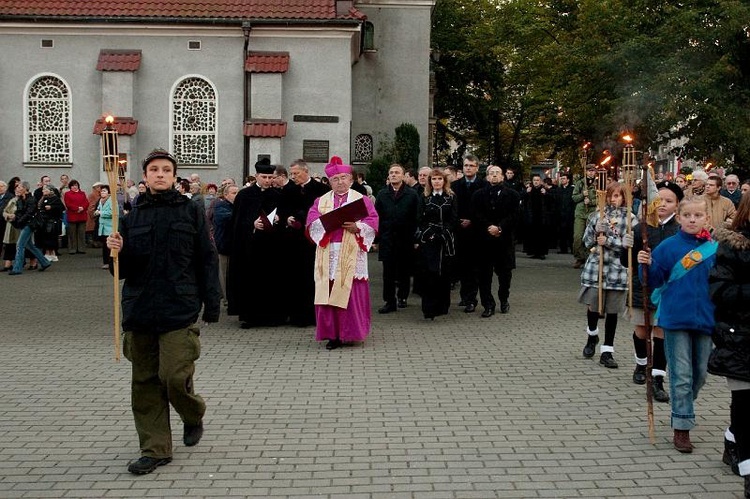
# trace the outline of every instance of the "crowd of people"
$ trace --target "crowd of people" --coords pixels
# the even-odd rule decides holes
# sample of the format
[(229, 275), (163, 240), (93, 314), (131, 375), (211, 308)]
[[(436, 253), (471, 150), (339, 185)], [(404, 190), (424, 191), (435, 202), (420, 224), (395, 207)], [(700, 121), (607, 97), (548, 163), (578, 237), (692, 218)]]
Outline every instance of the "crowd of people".
[[(588, 165), (579, 180), (564, 172), (554, 181), (534, 173), (525, 184), (513, 169), (490, 164), (481, 176), (478, 158), (467, 154), (460, 169), (451, 166), (410, 171), (398, 164), (390, 165), (386, 184), (374, 196), (369, 184), (335, 156), (318, 181), (303, 160), (295, 160), (288, 169), (263, 160), (255, 164), (256, 174), (239, 186), (230, 177), (207, 185), (195, 174), (179, 179), (176, 160), (166, 151), (156, 150), (143, 162), (144, 180), (113, 187), (96, 182), (87, 196), (78, 182), (62, 174), (58, 188), (44, 175), (35, 190), (18, 176), (0, 185), (4, 271), (16, 276), (26, 269), (47, 270), (66, 247), (71, 256), (101, 246), (103, 268), (111, 269), (110, 250), (120, 251), (126, 356), (133, 362), (134, 412), (144, 455), (129, 468), (134, 473), (147, 473), (171, 460), (171, 438), (150, 410), (171, 402), (184, 420), (186, 446), (200, 441), (205, 404), (193, 390), (191, 381), (199, 332), (195, 324), (202, 308), (206, 322), (217, 321), (222, 301), (229, 315), (238, 317), (240, 327), (315, 326), (315, 336), (329, 351), (366, 340), (372, 326), (367, 252), (376, 251), (382, 264), (383, 294), (379, 314), (396, 313), (419, 295), (423, 317), (429, 321), (451, 312), (451, 290), (459, 286), (462, 311), (471, 315), (481, 303), (483, 319), (510, 312), (510, 290), (518, 242), (529, 258), (544, 259), (552, 247), (574, 256), (573, 266), (582, 270), (578, 300), (586, 307), (586, 340), (582, 357), (591, 359), (599, 346), (599, 364), (617, 369), (613, 342), (629, 289), (634, 294), (628, 315), (633, 328), (634, 384), (651, 383), (654, 400), (671, 404), (675, 449), (691, 453), (690, 431), (695, 425), (694, 403), (709, 371), (728, 378), (732, 396), (729, 428), (725, 432), (725, 462), (745, 479), (746, 497), (750, 491), (750, 321), (742, 306), (750, 290), (750, 181), (699, 171), (654, 185), (649, 202), (640, 202), (642, 188), (609, 179), (601, 194), (595, 165)], [(182, 361), (170, 363), (165, 375), (146, 353), (155, 348), (171, 352)], [(112, 232), (112, 204), (116, 201), (122, 215), (122, 230)], [(163, 399), (161, 383), (183, 386)], [(604, 319), (604, 340), (599, 344), (599, 320)], [(646, 239), (636, 235), (646, 223)], [(496, 297), (491, 286), (497, 275)]]

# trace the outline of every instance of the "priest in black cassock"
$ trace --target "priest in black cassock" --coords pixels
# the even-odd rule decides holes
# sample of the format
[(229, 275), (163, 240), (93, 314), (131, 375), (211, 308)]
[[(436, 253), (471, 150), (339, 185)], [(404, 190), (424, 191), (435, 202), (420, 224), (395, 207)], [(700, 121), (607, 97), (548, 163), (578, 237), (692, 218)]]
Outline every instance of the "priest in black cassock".
[(329, 191), (330, 187), (312, 178), (305, 160), (299, 159), (291, 163), (289, 171), (292, 181), (287, 183), (282, 190), (282, 201), (280, 211), (280, 224), (284, 227), (283, 232), (285, 263), (283, 267), (284, 277), (286, 283), (285, 296), (289, 324), (300, 327), (316, 325), (314, 302), (315, 290), (314, 269), (316, 246), (306, 235), (305, 226), (308, 212), (315, 199)]
[(285, 305), (286, 300), (284, 280), (279, 278), (275, 263), (283, 246), (278, 213), (274, 211), (280, 206), (281, 192), (273, 186), (274, 168), (266, 158), (256, 163), (256, 183), (239, 191), (235, 199), (231, 225), (232, 233), (232, 243), (227, 275), (228, 315), (238, 315), (243, 329), (254, 327), (277, 326), (286, 322)]

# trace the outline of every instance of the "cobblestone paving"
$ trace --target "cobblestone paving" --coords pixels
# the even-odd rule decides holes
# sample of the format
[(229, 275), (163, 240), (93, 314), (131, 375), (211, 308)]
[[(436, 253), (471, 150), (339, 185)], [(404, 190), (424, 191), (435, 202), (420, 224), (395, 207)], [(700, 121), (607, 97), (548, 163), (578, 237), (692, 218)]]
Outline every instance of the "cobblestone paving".
[[(711, 376), (697, 403), (698, 425), (691, 435), (697, 448), (691, 456), (677, 453), (670, 444), (669, 405), (655, 403), (656, 446), (649, 444), (645, 413), (645, 388), (632, 384), (632, 328), (621, 320), (615, 347), (620, 369), (608, 370), (580, 356), (585, 339), (585, 313), (576, 300), (579, 272), (570, 268), (570, 257), (552, 255), (543, 262), (519, 256), (511, 293), (511, 313), (483, 319), (454, 306), (449, 316), (430, 321), (422, 320), (417, 297), (410, 299), (408, 308), (385, 316), (374, 313), (373, 333), (364, 345), (329, 352), (315, 342), (313, 328), (239, 329), (236, 318), (225, 317), (202, 330), (203, 354), (197, 369), (196, 386), (208, 403), (205, 437), (196, 448), (181, 445), (182, 422), (172, 414), (176, 445), (173, 463), (140, 478), (127, 473), (125, 464), (139, 454), (129, 406), (129, 362), (112, 362), (112, 278), (99, 267), (98, 252), (85, 255), (63, 256), (47, 273), (29, 272), (13, 277), (1, 273), (2, 315), (0, 322), (0, 497), (271, 497), (310, 498), (704, 497), (713, 499), (739, 497), (743, 484), (721, 462), (723, 432), (728, 419), (728, 393), (723, 380)], [(380, 264), (371, 260), (373, 310), (381, 306)]]

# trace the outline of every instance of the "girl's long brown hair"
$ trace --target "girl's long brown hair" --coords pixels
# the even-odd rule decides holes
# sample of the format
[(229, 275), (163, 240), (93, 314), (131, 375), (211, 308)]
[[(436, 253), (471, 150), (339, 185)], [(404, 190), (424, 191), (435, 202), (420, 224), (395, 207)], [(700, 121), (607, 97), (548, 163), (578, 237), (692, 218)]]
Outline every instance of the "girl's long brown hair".
[(735, 231), (739, 231), (750, 227), (750, 192), (747, 192), (742, 195), (741, 199), (731, 225), (731, 230)]

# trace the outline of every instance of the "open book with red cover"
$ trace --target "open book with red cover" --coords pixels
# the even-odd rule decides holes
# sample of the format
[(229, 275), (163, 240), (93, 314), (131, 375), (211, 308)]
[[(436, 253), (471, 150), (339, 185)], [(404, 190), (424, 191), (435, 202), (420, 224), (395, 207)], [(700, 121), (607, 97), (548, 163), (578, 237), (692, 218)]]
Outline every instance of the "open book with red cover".
[(326, 232), (330, 232), (339, 228), (346, 222), (355, 222), (364, 218), (369, 214), (363, 198), (357, 200), (343, 205), (338, 208), (320, 216), (320, 220)]

